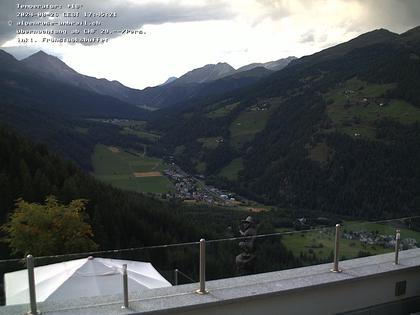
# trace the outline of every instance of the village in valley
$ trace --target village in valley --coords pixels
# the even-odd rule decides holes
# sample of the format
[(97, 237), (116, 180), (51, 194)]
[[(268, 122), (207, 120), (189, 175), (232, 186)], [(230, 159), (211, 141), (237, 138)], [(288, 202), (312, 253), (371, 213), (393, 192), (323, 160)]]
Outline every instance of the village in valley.
[(182, 200), (187, 203), (202, 202), (212, 205), (234, 206), (248, 204), (251, 202), (235, 194), (235, 193), (223, 191), (215, 187), (206, 185), (203, 181), (185, 172), (175, 164), (171, 163), (168, 169), (165, 169), (163, 173), (173, 183), (175, 190), (173, 197)]
[[(396, 242), (395, 235), (383, 235), (376, 231), (375, 232), (362, 230), (360, 231), (351, 231), (343, 233), (343, 238), (349, 240), (355, 240), (359, 241), (363, 244), (370, 245), (374, 245), (381, 246), (385, 248), (394, 248)], [(410, 249), (417, 248), (418, 246), (416, 239), (408, 237), (401, 239), (401, 243), (404, 249)]]

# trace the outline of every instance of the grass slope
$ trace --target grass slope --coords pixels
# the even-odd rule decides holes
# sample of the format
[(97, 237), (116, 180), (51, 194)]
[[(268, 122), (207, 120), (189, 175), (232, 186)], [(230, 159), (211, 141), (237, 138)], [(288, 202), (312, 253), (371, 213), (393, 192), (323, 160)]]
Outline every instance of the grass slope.
[(327, 107), (327, 113), (338, 130), (351, 136), (361, 136), (371, 139), (375, 139), (375, 131), (374, 122), (379, 119), (386, 118), (392, 119), (404, 124), (408, 124), (420, 121), (420, 109), (407, 102), (400, 100), (384, 98), (384, 95), (389, 91), (395, 88), (395, 84), (372, 84), (353, 78), (328, 93), (326, 97), (329, 103)]
[(242, 158), (239, 158), (232, 160), (229, 165), (222, 169), (218, 175), (219, 176), (224, 177), (230, 180), (237, 180), (239, 171), (241, 171), (243, 168), (244, 167)]
[(255, 135), (256, 134), (264, 129), (268, 120), (270, 116), (270, 111), (266, 110), (264, 111), (260, 111), (246, 110), (239, 115), (237, 119), (234, 120), (230, 127), (231, 139), (231, 144), (235, 147), (240, 147), (247, 142), (253, 140)]
[(227, 115), (240, 104), (237, 102), (235, 103), (223, 106), (217, 109), (207, 113), (206, 116), (210, 118), (218, 118), (223, 117)]
[(124, 129), (120, 132), (123, 134), (127, 134), (136, 136), (141, 139), (151, 140), (149, 141), (156, 142), (160, 137), (161, 136), (154, 133), (149, 132), (144, 129), (146, 125), (146, 121), (126, 120), (121, 120), (115, 123)]
[(208, 137), (206, 138), (201, 138), (197, 139), (198, 142), (202, 144), (203, 148), (210, 149), (210, 150), (214, 149), (218, 147), (220, 142), (223, 139), (220, 137)]
[(119, 150), (120, 149), (107, 147), (103, 145), (96, 145), (92, 161), (94, 168), (94, 176), (100, 180), (121, 189), (139, 192), (152, 193), (165, 193), (172, 190), (172, 185), (168, 179), (164, 176), (142, 177), (133, 176), (135, 172), (141, 173), (152, 172), (162, 172), (165, 168), (161, 160)]
[[(335, 228), (325, 228), (320, 231), (298, 232), (283, 236), (282, 241), (287, 248), (292, 251), (294, 255), (298, 257), (302, 253), (308, 255), (315, 253), (318, 258), (324, 259), (328, 259), (331, 254), (334, 250)], [(376, 233), (380, 235), (395, 235), (396, 229), (399, 228), (401, 232), (401, 239), (413, 238), (420, 242), (420, 232), (411, 230), (406, 227), (400, 227), (399, 224), (388, 223), (386, 224), (363, 222), (348, 221), (343, 223), (342, 231), (347, 233), (364, 231), (365, 232)], [(370, 253), (370, 255), (375, 255), (384, 253), (393, 252), (395, 248), (386, 248), (380, 245), (371, 245), (362, 243), (360, 240), (353, 240), (342, 238), (340, 240), (340, 248), (341, 258), (351, 259), (350, 258), (358, 257), (359, 252)]]

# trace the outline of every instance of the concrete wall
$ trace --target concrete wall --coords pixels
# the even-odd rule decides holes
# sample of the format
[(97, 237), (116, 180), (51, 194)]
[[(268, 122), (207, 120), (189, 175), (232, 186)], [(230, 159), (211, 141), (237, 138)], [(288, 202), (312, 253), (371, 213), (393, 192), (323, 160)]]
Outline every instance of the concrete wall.
[[(378, 310), (373, 313), (385, 315), (407, 314), (407, 306), (410, 313), (420, 312), (420, 293), (420, 269), (402, 272), (357, 280), (334, 283), (319, 287), (310, 287), (306, 289), (301, 289), (281, 294), (272, 294), (268, 296), (237, 300), (206, 307), (198, 307), (188, 311), (177, 311), (170, 314), (185, 315), (218, 315), (222, 314), (237, 315), (257, 314), (268, 315), (288, 314), (292, 315), (315, 314), (335, 314), (367, 308), (367, 310), (359, 311), (353, 314), (373, 314), (372, 308)], [(406, 294), (396, 297), (395, 290), (396, 282), (407, 280)], [(418, 297), (416, 301), (408, 298)]]
[[(123, 295), (93, 297), (74, 300), (38, 303), (38, 308), (43, 314), (54, 315), (91, 315), (95, 314), (108, 315), (138, 314), (143, 315), (171, 314), (178, 315), (259, 315), (297, 314), (324, 315), (332, 314), (363, 315), (403, 315), (420, 312), (420, 248), (400, 252), (400, 264), (394, 265), (394, 253), (349, 260), (340, 263), (341, 273), (330, 273), (331, 264), (326, 264), (234, 278), (206, 282), (209, 294), (203, 295), (197, 294), (198, 284), (184, 285), (138, 292), (130, 292), (130, 309), (121, 309)], [(0, 315), (23, 314), (28, 311), (28, 305), (17, 305), (8, 307), (0, 307)], [(406, 281), (406, 288), (403, 294), (396, 296), (396, 283)]]

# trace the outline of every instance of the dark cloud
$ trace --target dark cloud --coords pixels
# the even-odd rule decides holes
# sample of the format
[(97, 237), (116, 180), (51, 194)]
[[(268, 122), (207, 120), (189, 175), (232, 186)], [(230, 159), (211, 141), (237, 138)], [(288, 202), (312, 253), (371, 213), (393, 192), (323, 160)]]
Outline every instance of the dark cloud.
[(14, 26), (9, 25), (9, 21), (14, 21), (16, 16), (16, 9), (15, 11), (16, 4), (12, 1), (1, 1), (0, 4), (0, 45), (6, 40), (14, 37), (16, 33), (16, 30)]
[[(209, 0), (203, 4), (199, 5), (187, 5), (173, 1), (168, 3), (164, 3), (156, 1), (144, 1), (140, 4), (136, 4), (127, 1), (93, 0), (86, 0), (79, 3), (85, 4), (83, 8), (79, 10), (62, 10), (59, 12), (80, 12), (81, 17), (75, 18), (66, 18), (62, 16), (53, 20), (57, 22), (70, 21), (78, 22), (83, 21), (89, 22), (97, 20), (103, 23), (99, 28), (114, 30), (120, 30), (124, 29), (135, 30), (140, 30), (144, 24), (161, 24), (169, 22), (185, 22), (227, 19), (233, 16), (229, 8), (228, 4), (217, 0)], [(15, 37), (17, 28), (16, 23), (23, 20), (27, 22), (38, 21), (48, 21), (47, 19), (33, 18), (16, 18), (17, 10), (16, 3), (9, 1), (0, 1), (0, 45), (6, 41)], [(118, 16), (115, 18), (85, 18), (82, 13), (87, 12), (116, 12)], [(58, 27), (32, 26), (24, 28), (33, 30), (54, 29), (68, 29), (69, 32), (73, 27)], [(61, 4), (65, 9), (69, 1), (63, 0), (55, 0), (53, 4)], [(40, 2), (30, 0), (23, 0), (18, 2), (20, 4), (36, 4)], [(106, 35), (110, 38), (120, 36), (117, 32), (111, 35)], [(10, 19), (15, 25), (11, 27), (7, 24)], [(54, 35), (54, 37), (68, 37), (68, 35)], [(99, 35), (95, 34), (90, 37), (96, 37)]]
[(399, 33), (403, 32), (410, 28), (420, 25), (420, 0), (356, 0), (368, 13), (369, 18), (363, 21), (356, 21), (353, 25), (354, 30), (361, 29), (364, 31), (376, 28), (386, 28), (392, 31)]

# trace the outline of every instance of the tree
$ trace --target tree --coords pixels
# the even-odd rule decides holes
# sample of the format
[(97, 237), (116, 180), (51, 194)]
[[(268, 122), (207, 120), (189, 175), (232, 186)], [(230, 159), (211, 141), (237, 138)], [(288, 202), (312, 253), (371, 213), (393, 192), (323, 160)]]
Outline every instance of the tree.
[(60, 204), (54, 196), (48, 196), (45, 201), (45, 205), (34, 203), (29, 203), (20, 198), (16, 203), (16, 209), (10, 214), (8, 222), (0, 228), (7, 234), (5, 241), (10, 247), (15, 254), (30, 254), (38, 256), (69, 253), (73, 253), (79, 251), (88, 251), (97, 249), (98, 245), (92, 240), (93, 235), (91, 226), (84, 221), (84, 212), (87, 200), (83, 199), (72, 200), (68, 205)]

